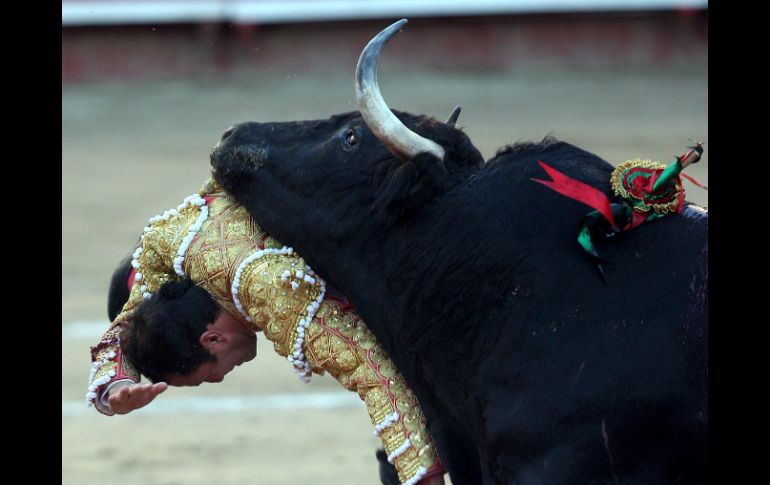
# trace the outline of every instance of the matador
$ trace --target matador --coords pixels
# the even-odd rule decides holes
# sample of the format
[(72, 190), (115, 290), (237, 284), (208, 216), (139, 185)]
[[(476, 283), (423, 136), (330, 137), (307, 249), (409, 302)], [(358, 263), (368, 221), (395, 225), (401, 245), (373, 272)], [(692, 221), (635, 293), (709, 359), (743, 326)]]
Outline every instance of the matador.
[(246, 209), (239, 205), (210, 179), (202, 187), (198, 194), (188, 197), (181, 205), (151, 219), (133, 256), (133, 279), (128, 300), (98, 344), (90, 349), (92, 364), (87, 395), (87, 402), (105, 415), (114, 415), (106, 398), (111, 388), (121, 383), (140, 383), (140, 374), (121, 350), (121, 331), (132, 324), (132, 311), (145, 300), (152, 298), (165, 282), (186, 278), (207, 291), (230, 316), (252, 332), (261, 332), (273, 343), (275, 351), (285, 357), (303, 382), (310, 381), (312, 374), (329, 373), (347, 389), (356, 392), (365, 403), (376, 435), (383, 443), (388, 459), (395, 467), (402, 483), (411, 485), (444, 472), (417, 400), (392, 362), (351, 306), (326, 296), (325, 284), (291, 248), (284, 246), (261, 229), (251, 218)]

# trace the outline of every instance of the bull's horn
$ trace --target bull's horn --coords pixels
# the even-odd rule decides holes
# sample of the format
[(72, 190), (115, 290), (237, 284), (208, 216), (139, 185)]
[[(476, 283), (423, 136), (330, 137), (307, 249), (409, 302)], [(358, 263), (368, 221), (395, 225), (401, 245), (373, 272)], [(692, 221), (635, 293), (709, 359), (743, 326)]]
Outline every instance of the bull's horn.
[(454, 127), (460, 114), (461, 110), (461, 106), (458, 105), (453, 109), (446, 122), (446, 124), (450, 125), (450, 126)]
[(379, 140), (395, 155), (404, 160), (412, 159), (420, 153), (428, 152), (443, 160), (444, 156), (444, 149), (437, 143), (421, 136), (407, 128), (389, 109), (380, 92), (377, 79), (377, 66), (380, 54), (385, 44), (408, 20), (402, 19), (383, 30), (372, 39), (363, 50), (357, 65), (355, 80), (355, 89), (357, 106), (365, 122)]

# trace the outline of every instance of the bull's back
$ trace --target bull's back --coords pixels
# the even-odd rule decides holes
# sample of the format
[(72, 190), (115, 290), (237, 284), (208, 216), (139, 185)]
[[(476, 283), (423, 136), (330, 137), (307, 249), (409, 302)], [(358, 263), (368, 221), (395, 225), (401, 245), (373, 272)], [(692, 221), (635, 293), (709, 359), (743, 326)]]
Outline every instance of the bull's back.
[[(599, 243), (606, 280), (605, 284), (594, 261), (581, 249), (576, 240), (581, 218), (591, 209), (530, 180), (534, 178), (548, 179), (537, 162), (541, 160), (561, 171), (609, 193), (609, 165), (590, 154), (571, 147), (555, 147), (496, 161), (497, 166), (468, 184), (471, 201), (451, 223), (476, 235), (476, 247), (496, 249), (485, 252), (484, 274), (483, 283), (468, 277), (471, 271), (457, 271), (442, 280), (445, 287), (466, 287), (464, 307), (470, 310), (462, 325), (474, 329), (461, 344), (434, 338), (444, 355), (463, 346), (460, 351), (474, 353), (471, 383), (457, 384), (457, 373), (443, 374), (443, 385), (471, 396), (457, 412), (463, 414), (485, 447), (488, 462), (498, 463), (498, 480), (543, 483), (587, 483), (595, 479), (649, 479), (654, 483), (674, 480), (677, 474), (694, 479), (705, 455), (707, 346), (707, 216), (688, 214), (671, 215)], [(441, 319), (440, 333), (446, 335), (445, 319)]]

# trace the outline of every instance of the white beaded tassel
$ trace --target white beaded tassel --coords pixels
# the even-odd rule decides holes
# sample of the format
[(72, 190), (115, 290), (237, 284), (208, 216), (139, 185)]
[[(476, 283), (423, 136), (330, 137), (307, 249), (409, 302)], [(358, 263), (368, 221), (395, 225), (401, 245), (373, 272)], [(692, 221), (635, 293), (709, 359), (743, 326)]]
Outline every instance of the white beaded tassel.
[(305, 332), (318, 309), (325, 295), (326, 287), (325, 282), (319, 278), (318, 280), (321, 286), (321, 290), (316, 300), (310, 303), (306, 311), (307, 315), (300, 320), (296, 327), (297, 337), (294, 344), (292, 354), (287, 356), (287, 360), (293, 363), (295, 373), (297, 373), (301, 381), (305, 383), (309, 383), (312, 375), (312, 369), (303, 352), (305, 336)]
[[(297, 335), (291, 352), (286, 358), (294, 366), (294, 370), (302, 382), (309, 383), (312, 375), (312, 369), (304, 354), (303, 349), (306, 330), (313, 318), (325, 296), (326, 286), (322, 279), (314, 277), (312, 270), (308, 266), (307, 273), (297, 269), (293, 274), (291, 270), (285, 270), (280, 277), (281, 281), (286, 282), (291, 279), (290, 285), (295, 292), (303, 282), (313, 285), (317, 280), (321, 287), (321, 291), (316, 299), (308, 305), (304, 316), (300, 319), (295, 328)], [(294, 251), (291, 247), (285, 246), (279, 249), (270, 248), (257, 251), (246, 258), (239, 266), (236, 271), (231, 288), (231, 293), (236, 307), (249, 323), (253, 321), (243, 307), (238, 294), (242, 272), (251, 263), (268, 254), (293, 255)]]
[(307, 267), (307, 274), (298, 269), (295, 273), (295, 277), (312, 285), (317, 281), (322, 289), (315, 300), (309, 304), (306, 310), (306, 316), (299, 321), (296, 327), (297, 337), (294, 344), (293, 353), (287, 356), (287, 360), (293, 363), (295, 372), (303, 383), (309, 383), (312, 375), (312, 369), (302, 350), (304, 345), (305, 336), (305, 332), (325, 297), (326, 287), (325, 281), (320, 278), (313, 277), (314, 273), (310, 267)]
[(208, 208), (205, 199), (199, 196), (192, 196), (192, 199), (187, 202), (190, 206), (196, 206), (200, 207), (200, 213), (196, 221), (188, 230), (188, 232), (177, 251), (177, 255), (174, 259), (174, 268), (177, 275), (181, 276), (185, 276), (182, 266), (185, 254), (188, 248), (195, 236), (206, 220), (208, 216)]
[(393, 464), (395, 459), (407, 451), (411, 445), (411, 441), (407, 438), (403, 443), (390, 454), (388, 455), (387, 460), (389, 463)]
[[(162, 221), (166, 221), (188, 207), (200, 207), (200, 212), (194, 224), (190, 226), (177, 251), (173, 264), (175, 273), (181, 276), (185, 276), (182, 267), (185, 253), (195, 236), (202, 226), (208, 217), (208, 208), (206, 204), (206, 200), (198, 194), (194, 194), (185, 198), (183, 202), (175, 209), (170, 209), (149, 219), (149, 223), (144, 229), (141, 239), (144, 240), (144, 235), (153, 229), (153, 224)], [(142, 281), (141, 264), (139, 259), (143, 249), (142, 245), (133, 253), (132, 266), (137, 272), (135, 277), (135, 281)], [(146, 284), (142, 284), (140, 290), (144, 299), (150, 298), (152, 295), (148, 290)]]
[(103, 376), (98, 379), (94, 379), (95, 375), (102, 366), (107, 364), (115, 358), (117, 354), (113, 351), (109, 351), (101, 360), (97, 360), (92, 363), (89, 379), (89, 383), (88, 390), (86, 394), (86, 401), (89, 407), (93, 406), (97, 396), (96, 392), (100, 386), (109, 382), (115, 375), (115, 371), (111, 370), (108, 374)]
[(397, 412), (394, 412), (389, 414), (379, 423), (375, 425), (374, 430), (374, 436), (379, 437), (382, 432), (383, 431), (394, 423), (397, 422), (400, 416)]
[[(243, 260), (236, 270), (231, 287), (231, 294), (236, 307), (240, 313), (244, 316), (247, 321), (253, 322), (252, 318), (247, 313), (243, 307), (238, 294), (240, 285), (240, 281), (243, 270), (251, 263), (269, 254), (290, 255), (294, 253), (294, 250), (289, 247), (285, 246), (279, 249), (270, 248), (256, 251)], [(287, 269), (284, 273), (288, 273)]]

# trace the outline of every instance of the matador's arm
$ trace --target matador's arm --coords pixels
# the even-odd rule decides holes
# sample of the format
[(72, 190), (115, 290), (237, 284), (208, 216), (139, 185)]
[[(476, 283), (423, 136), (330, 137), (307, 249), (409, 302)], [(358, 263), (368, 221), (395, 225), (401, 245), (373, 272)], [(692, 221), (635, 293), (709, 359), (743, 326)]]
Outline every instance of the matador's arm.
[[(119, 334), (121, 330), (127, 323), (128, 310), (136, 305), (138, 294), (133, 299), (129, 298), (136, 272), (129, 265), (132, 259), (122, 262), (112, 278), (110, 292), (110, 316), (113, 322), (103, 336), (98, 344), (91, 347), (91, 368), (86, 399), (89, 406), (95, 406), (100, 413), (107, 415), (114, 415), (107, 400), (109, 393), (113, 388), (128, 384), (138, 384), (142, 378), (122, 353), (119, 344)], [(118, 289), (117, 285), (126, 285)], [(123, 263), (128, 266), (124, 270)]]
[(316, 373), (329, 372), (346, 388), (357, 393), (366, 404), (374, 429), (374, 434), (380, 438), (388, 455), (388, 460), (395, 465), (401, 482), (411, 485), (426, 477), (444, 472), (426, 425), (426, 420), (417, 400), (394, 365), (359, 316), (340, 302), (324, 297), (323, 284), (296, 254), (284, 247), (284, 251), (265, 250), (246, 260), (239, 269), (234, 294), (242, 314), (259, 326), (273, 343), (277, 352), (291, 362), (302, 379), (309, 380), (311, 370)]

